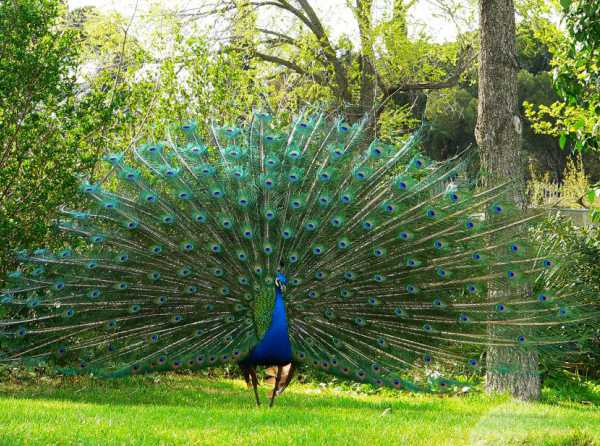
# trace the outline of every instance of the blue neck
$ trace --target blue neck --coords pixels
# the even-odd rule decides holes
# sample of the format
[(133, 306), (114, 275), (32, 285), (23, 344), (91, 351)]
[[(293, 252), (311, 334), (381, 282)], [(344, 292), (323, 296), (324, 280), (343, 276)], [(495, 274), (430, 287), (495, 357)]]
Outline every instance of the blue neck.
[(285, 306), (283, 296), (283, 294), (279, 287), (276, 287), (275, 289), (276, 303), (278, 299), (279, 300), (280, 300), (285, 309)]

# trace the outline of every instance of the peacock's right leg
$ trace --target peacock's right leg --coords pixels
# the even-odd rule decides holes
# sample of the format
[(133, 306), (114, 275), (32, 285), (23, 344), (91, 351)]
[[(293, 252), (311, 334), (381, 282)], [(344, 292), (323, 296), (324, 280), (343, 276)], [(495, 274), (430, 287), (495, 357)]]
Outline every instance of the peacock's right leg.
[(260, 402), (257, 388), (258, 384), (258, 381), (255, 368), (251, 366), (245, 365), (239, 365), (243, 374), (244, 379), (248, 387), (250, 387), (251, 383), (253, 388), (256, 400), (257, 406), (260, 406)]
[(258, 388), (258, 379), (256, 373), (256, 369), (253, 367), (249, 367), (249, 371), (251, 378), (257, 406), (260, 406), (260, 403), (258, 391), (257, 386)]
[(244, 379), (248, 388), (251, 386), (250, 378), (250, 374), (248, 368), (240, 365), (240, 368), (242, 372)]

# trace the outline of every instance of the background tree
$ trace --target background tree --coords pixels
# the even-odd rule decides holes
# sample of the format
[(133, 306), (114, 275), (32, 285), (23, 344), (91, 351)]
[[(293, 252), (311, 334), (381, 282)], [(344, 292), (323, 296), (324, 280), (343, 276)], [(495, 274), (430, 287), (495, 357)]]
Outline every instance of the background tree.
[[(600, 3), (588, 0), (561, 0), (561, 4), (568, 33), (567, 38), (556, 39), (555, 44), (554, 56), (552, 60), (555, 76), (554, 86), (560, 98), (549, 104), (525, 103), (527, 115), (533, 123), (533, 129), (538, 133), (559, 138), (560, 148), (570, 148), (583, 153), (593, 180), (598, 181), (597, 152), (600, 148)], [(582, 206), (590, 207), (593, 221), (600, 221), (600, 209), (598, 205), (600, 198), (600, 185), (596, 185), (578, 200)]]
[(5, 31), (0, 36), (3, 49), (0, 68), (0, 238), (6, 241), (0, 248), (0, 270), (5, 271), (14, 267), (14, 249), (46, 245), (52, 247), (56, 240), (53, 223), (60, 205), (72, 206), (82, 176), (100, 181), (106, 173), (96, 161), (108, 151), (128, 151), (137, 144), (164, 136), (166, 128), (176, 121), (211, 115), (233, 122), (252, 108), (258, 94), (252, 87), (254, 71), (245, 66), (240, 54), (225, 48), (215, 56), (204, 34), (198, 32), (184, 33), (181, 21), (170, 11), (155, 9), (144, 18), (153, 32), (142, 41), (134, 35), (130, 20), (113, 13), (103, 14), (94, 8), (83, 8), (68, 13), (59, 0), (24, 0), (0, 3), (0, 25)]
[[(372, 110), (376, 104), (383, 102), (388, 106), (421, 105), (424, 97), (416, 92), (445, 88), (456, 84), (461, 75), (471, 64), (473, 57), (472, 47), (467, 41), (450, 45), (429, 43), (424, 36), (415, 40), (409, 39), (407, 31), (407, 11), (414, 2), (395, 1), (381, 20), (375, 21), (373, 0), (354, 0), (347, 3), (358, 31), (358, 42), (354, 44), (349, 34), (344, 34), (337, 40), (333, 39), (323, 19), (308, 0), (278, 0), (270, 2), (252, 2), (240, 0), (222, 0), (209, 7), (187, 12), (187, 16), (202, 17), (209, 15), (225, 15), (233, 11), (241, 12), (245, 15), (262, 13), (276, 15), (278, 24), (256, 25), (251, 56), (256, 60), (272, 64), (278, 71), (291, 73), (321, 87), (316, 89), (309, 87), (302, 92), (308, 102), (321, 99), (343, 106), (347, 114), (355, 119)], [(229, 26), (224, 33), (232, 45), (241, 40), (246, 45), (247, 39), (239, 39), (235, 28)]]
[(101, 146), (95, 136), (110, 117), (98, 96), (80, 96), (80, 87), (76, 81), (78, 49), (76, 33), (61, 26), (62, 2), (55, 0), (23, 0), (14, 2), (0, 2), (0, 45), (1, 49), (0, 66), (0, 239), (4, 241), (0, 248), (0, 271), (4, 271), (13, 264), (11, 249), (20, 246), (32, 246), (43, 241), (52, 244), (52, 239), (48, 237), (52, 230), (51, 221), (59, 204), (71, 202), (78, 185), (74, 172), (83, 173), (90, 170), (94, 161), (94, 154)]
[[(525, 164), (521, 149), (522, 127), (518, 109), (517, 75), (518, 71), (515, 31), (515, 8), (512, 0), (480, 0), (480, 36), (478, 108), (475, 134), (481, 156), (481, 165), (486, 184), (500, 184), (509, 179), (513, 182), (513, 198), (523, 210), (527, 209)], [(538, 358), (535, 352), (489, 345), (486, 360), (487, 367), (486, 384), (488, 391), (499, 392), (507, 391), (520, 399), (537, 399), (540, 395), (540, 380), (538, 372)], [(526, 292), (523, 288), (515, 287), (496, 289), (490, 286), (489, 299), (496, 300), (503, 295)]]
[[(549, 106), (560, 99), (553, 86), (553, 55), (563, 36), (562, 32), (552, 20), (559, 12), (549, 2), (536, 0), (519, 0), (514, 4), (517, 13), (516, 32), (517, 61), (519, 69), (517, 77), (520, 115), (523, 128), (522, 135), (522, 149), (536, 169), (542, 172), (548, 172), (551, 179), (555, 181), (562, 181), (565, 167), (571, 153), (560, 148), (558, 135), (542, 134), (537, 131), (537, 120), (528, 113), (533, 103), (536, 107)], [(475, 144), (474, 131), (477, 102), (477, 73), (470, 69), (456, 86), (448, 89), (429, 92), (424, 116), (429, 124), (426, 142), (426, 146), (431, 156), (437, 159), (444, 159), (462, 150), (470, 144)], [(598, 170), (594, 156), (584, 155), (584, 162), (591, 177), (596, 179)]]
[(533, 104), (528, 104), (528, 113), (535, 122), (535, 128), (538, 132), (560, 137), (560, 146), (564, 148), (569, 140), (577, 150), (600, 150), (600, 3), (592, 0), (561, 0), (568, 37), (557, 41), (552, 64), (555, 70), (555, 88), (561, 99), (550, 104), (537, 107)]

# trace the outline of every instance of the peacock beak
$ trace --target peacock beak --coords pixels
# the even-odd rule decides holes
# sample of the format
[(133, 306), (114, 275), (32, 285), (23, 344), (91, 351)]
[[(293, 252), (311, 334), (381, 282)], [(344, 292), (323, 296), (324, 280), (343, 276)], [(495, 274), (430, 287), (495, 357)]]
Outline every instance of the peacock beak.
[(285, 293), (285, 284), (283, 284), (277, 277), (275, 280), (275, 286), (279, 288), (283, 294), (284, 291)]

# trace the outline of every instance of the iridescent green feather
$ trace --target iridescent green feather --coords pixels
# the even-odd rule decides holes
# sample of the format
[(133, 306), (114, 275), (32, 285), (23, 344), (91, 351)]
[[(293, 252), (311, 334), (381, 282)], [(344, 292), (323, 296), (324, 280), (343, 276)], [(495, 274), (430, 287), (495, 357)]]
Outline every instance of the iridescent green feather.
[(256, 293), (253, 306), (253, 312), (256, 335), (258, 339), (262, 339), (262, 338), (269, 327), (271, 323), (272, 315), (275, 303), (275, 293), (274, 288), (264, 288), (257, 292)]

